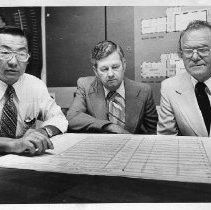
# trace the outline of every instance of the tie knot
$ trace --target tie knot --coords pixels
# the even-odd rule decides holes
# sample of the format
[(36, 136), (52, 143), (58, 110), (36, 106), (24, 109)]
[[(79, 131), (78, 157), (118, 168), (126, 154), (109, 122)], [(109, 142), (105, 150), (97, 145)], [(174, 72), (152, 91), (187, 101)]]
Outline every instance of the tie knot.
[(207, 87), (206, 84), (205, 84), (202, 82), (198, 82), (196, 85), (197, 88), (200, 89), (205, 89)]
[(206, 84), (205, 84), (202, 82), (198, 82), (195, 87), (196, 91), (200, 92), (204, 92), (205, 88), (207, 87)]
[(10, 97), (12, 97), (14, 95), (15, 91), (16, 90), (12, 87), (14, 86), (8, 85), (7, 89), (6, 90), (6, 95)]
[(115, 91), (110, 91), (107, 95), (107, 99), (110, 100), (111, 100), (116, 96), (117, 92)]

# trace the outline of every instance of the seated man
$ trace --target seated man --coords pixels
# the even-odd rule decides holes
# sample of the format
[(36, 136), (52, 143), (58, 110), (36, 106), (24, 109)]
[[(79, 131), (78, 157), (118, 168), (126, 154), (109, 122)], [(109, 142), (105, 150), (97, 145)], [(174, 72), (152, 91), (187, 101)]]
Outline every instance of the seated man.
[(121, 47), (110, 41), (102, 41), (96, 45), (92, 51), (92, 59), (91, 59), (95, 76), (91, 76), (78, 79), (77, 84), (78, 85), (74, 101), (67, 114), (67, 118), (69, 122), (69, 129), (73, 131), (82, 132), (99, 132), (125, 134), (129, 133), (142, 134), (153, 134), (156, 132), (157, 118), (157, 114), (150, 86), (130, 80), (124, 76), (126, 65), (124, 54)]
[(159, 119), (157, 130), (158, 134), (165, 135), (199, 136), (205, 137), (210, 136), (211, 108), (210, 104), (211, 96), (211, 51), (210, 53), (211, 45), (211, 25), (206, 22), (197, 20), (189, 24), (185, 30), (181, 33), (179, 41), (179, 54), (183, 60), (187, 72), (168, 79), (162, 82), (161, 89), (161, 97)]
[[(49, 138), (55, 135), (66, 132), (68, 123), (60, 108), (50, 96), (46, 86), (41, 80), (31, 75), (25, 73), (26, 67), (30, 56), (28, 48), (28, 41), (24, 31), (16, 27), (6, 26), (0, 29), (0, 152), (15, 153), (29, 152), (31, 155), (44, 153), (46, 149), (52, 149), (53, 145)], [(42, 128), (36, 129), (35, 130), (36, 120), (39, 119), (43, 121)]]

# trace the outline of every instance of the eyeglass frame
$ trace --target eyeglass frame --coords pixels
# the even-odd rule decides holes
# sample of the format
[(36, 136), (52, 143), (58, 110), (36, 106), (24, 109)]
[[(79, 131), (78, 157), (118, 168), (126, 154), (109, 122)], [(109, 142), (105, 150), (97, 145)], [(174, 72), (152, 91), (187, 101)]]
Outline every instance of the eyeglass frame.
[(23, 53), (27, 55), (27, 59), (25, 61), (21, 60), (18, 59), (17, 55), (21, 53), (13, 50), (1, 50), (0, 48), (0, 55), (1, 53), (1, 52), (6, 51), (4, 52), (9, 52), (11, 56), (12, 57), (7, 58), (9, 59), (1, 58), (1, 55), (0, 58), (1, 60), (5, 60), (6, 61), (11, 60), (14, 56), (15, 54), (16, 59), (20, 62), (24, 62), (24, 63), (28, 61), (31, 55), (29, 53), (25, 53), (25, 52)]
[[(184, 49), (180, 51), (182, 55), (183, 54), (186, 58), (191, 58), (194, 54), (194, 52), (198, 54), (196, 55), (199, 55), (201, 57), (205, 57), (209, 56), (209, 55), (211, 51), (211, 48), (207, 47), (200, 47), (202, 48), (197, 48), (193, 49), (189, 48), (190, 49)], [(201, 55), (199, 51), (198, 50), (200, 49), (207, 49), (207, 52), (209, 52), (207, 55)], [(188, 50), (192, 51), (191, 55), (189, 56), (185, 55), (184, 50)]]

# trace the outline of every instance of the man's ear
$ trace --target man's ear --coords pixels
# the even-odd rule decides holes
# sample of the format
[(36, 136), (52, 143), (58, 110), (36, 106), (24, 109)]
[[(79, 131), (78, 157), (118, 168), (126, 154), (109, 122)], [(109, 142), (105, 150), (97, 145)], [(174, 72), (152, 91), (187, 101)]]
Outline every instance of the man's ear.
[(123, 57), (122, 62), (122, 63), (124, 71), (126, 70), (126, 61)]
[(97, 76), (97, 70), (95, 66), (92, 66), (92, 68), (96, 76)]
[(179, 58), (183, 59), (182, 58), (182, 52), (179, 48), (177, 51)]
[(181, 58), (182, 60), (182, 51), (181, 46), (178, 45), (177, 48), (177, 53), (180, 59)]
[(30, 57), (29, 58), (27, 62), (26, 61), (27, 66), (32, 59), (32, 53), (29, 51), (28, 53)]

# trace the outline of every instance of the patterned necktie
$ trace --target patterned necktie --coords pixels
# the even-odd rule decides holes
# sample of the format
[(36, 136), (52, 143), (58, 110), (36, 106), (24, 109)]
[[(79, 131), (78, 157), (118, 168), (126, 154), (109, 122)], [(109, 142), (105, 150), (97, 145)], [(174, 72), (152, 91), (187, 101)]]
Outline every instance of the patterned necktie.
[(124, 128), (125, 124), (125, 101), (123, 97), (121, 97), (121, 95), (115, 91), (110, 91), (107, 96), (109, 111), (109, 119), (111, 122), (120, 126), (123, 128)]
[(211, 108), (209, 99), (205, 90), (205, 89), (207, 86), (202, 82), (198, 82), (195, 87), (195, 92), (199, 107), (201, 111), (208, 133), (209, 135), (210, 131), (211, 115)]
[(0, 130), (0, 136), (5, 137), (15, 138), (16, 136), (17, 118), (17, 109), (14, 103), (13, 98), (15, 91), (13, 87), (12, 86), (8, 86), (6, 91), (5, 94), (6, 100), (3, 108), (2, 111)]

